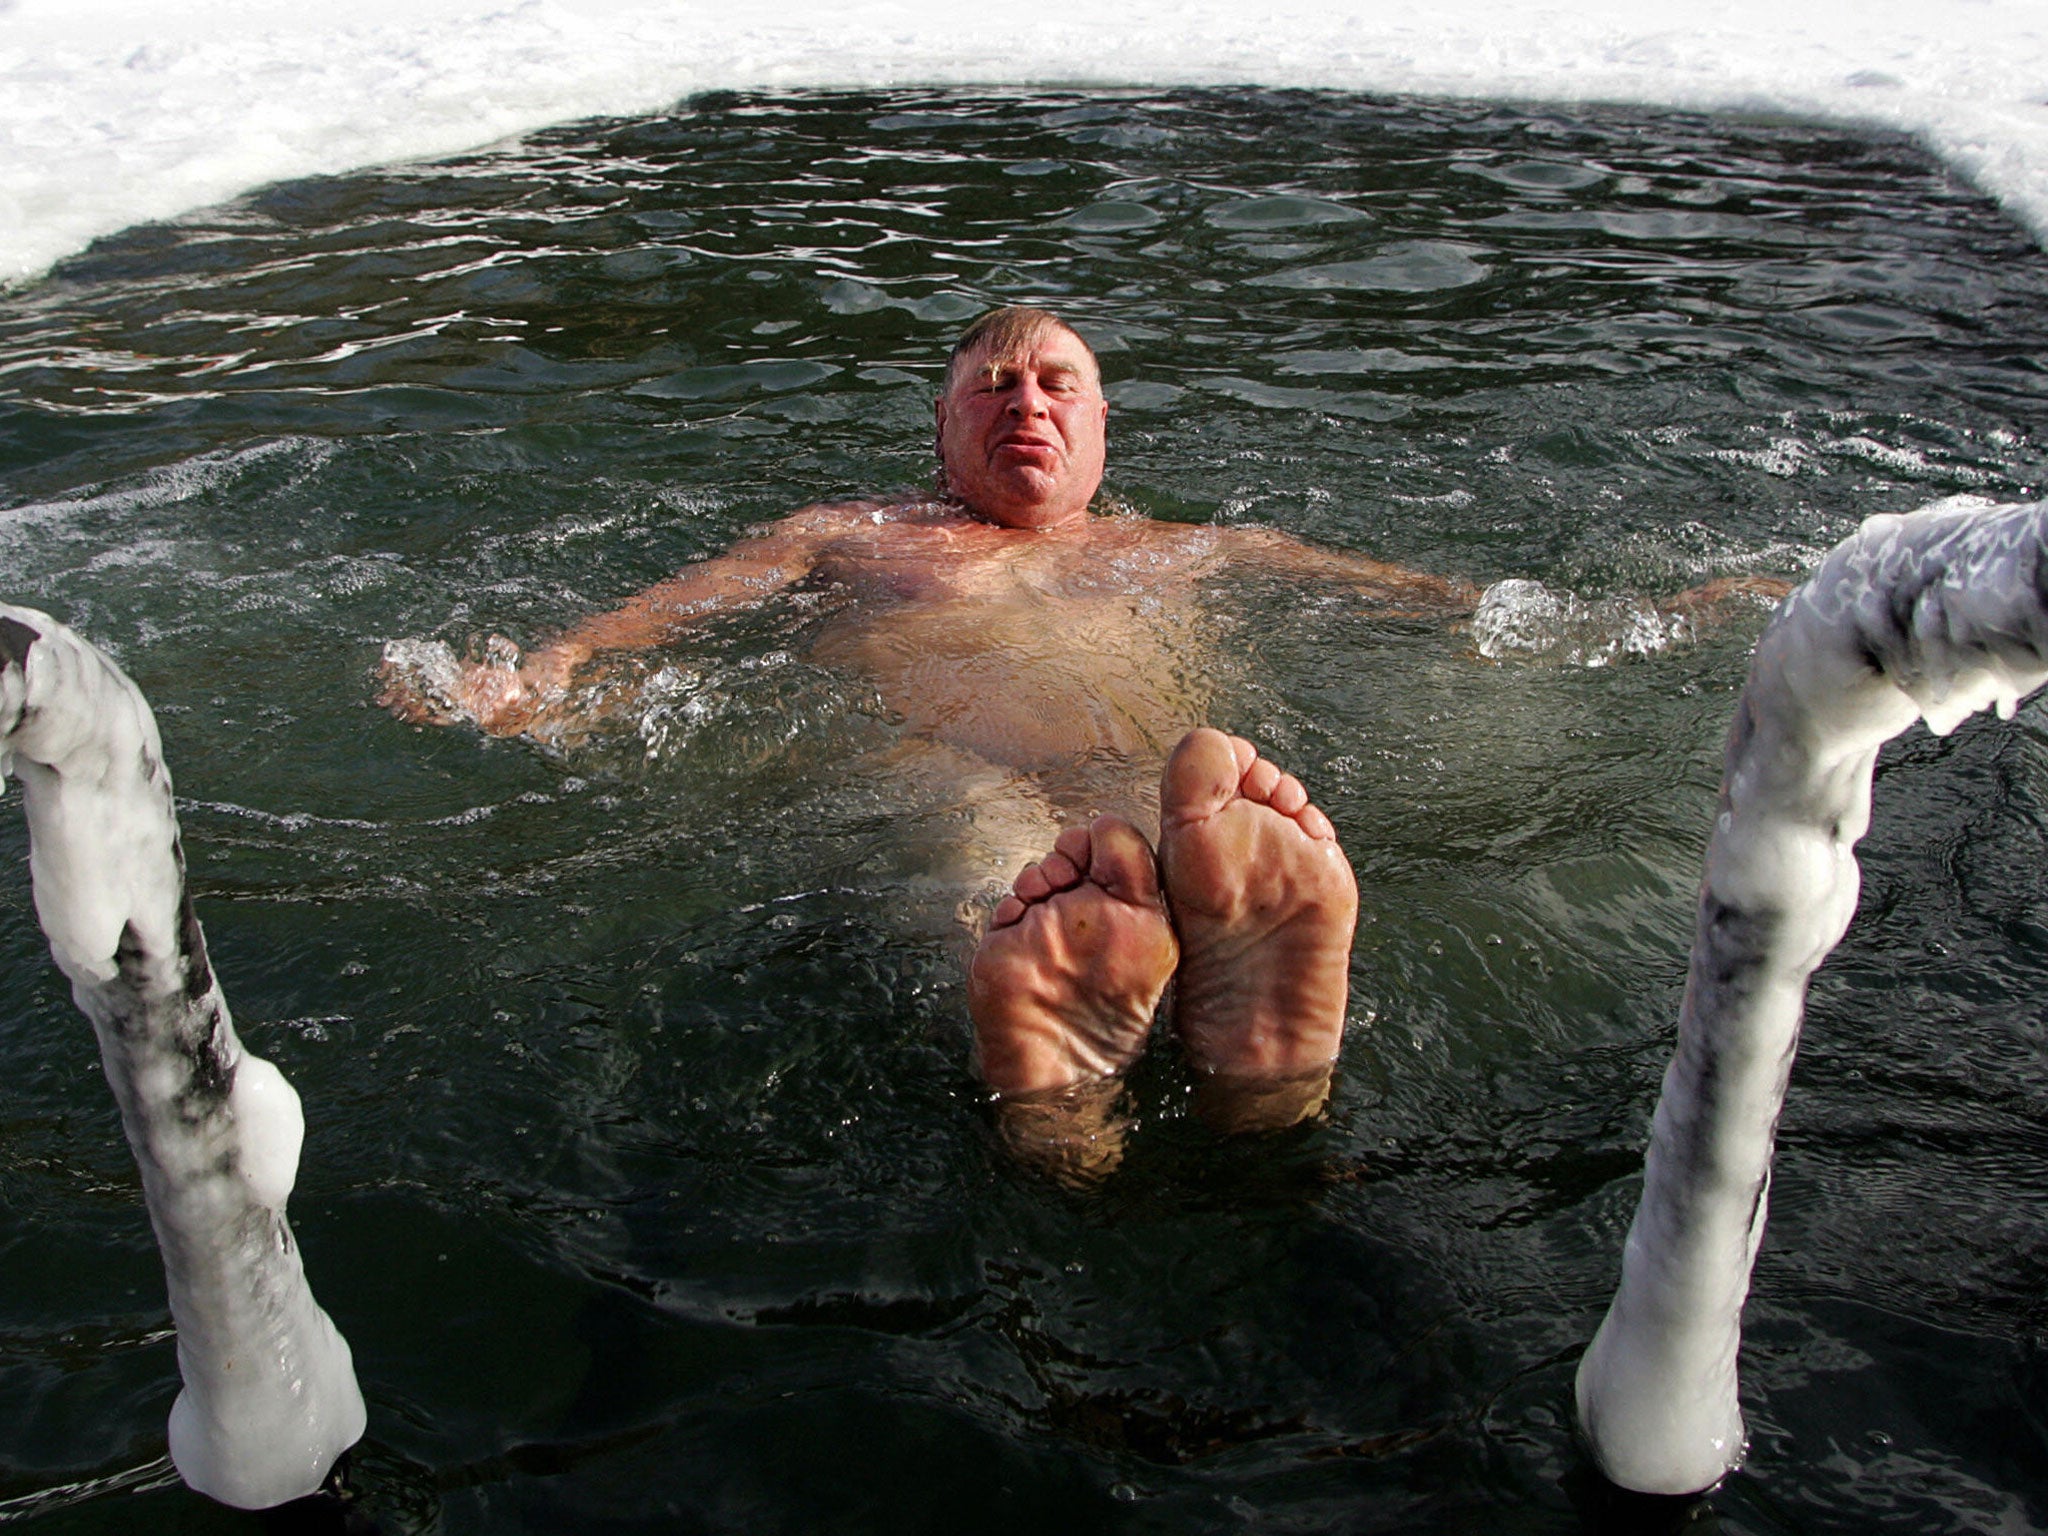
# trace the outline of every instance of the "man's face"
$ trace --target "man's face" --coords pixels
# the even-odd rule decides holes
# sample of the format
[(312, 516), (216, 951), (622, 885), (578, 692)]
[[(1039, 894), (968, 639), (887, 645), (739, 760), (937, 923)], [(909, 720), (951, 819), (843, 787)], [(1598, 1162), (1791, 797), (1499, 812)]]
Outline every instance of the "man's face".
[(1084, 516), (1104, 473), (1107, 406), (1096, 369), (1084, 345), (1069, 330), (1048, 328), (1014, 355), (991, 361), (985, 346), (961, 358), (952, 383), (936, 404), (939, 448), (948, 490), (977, 515), (1005, 527), (1040, 529), (1058, 526)]

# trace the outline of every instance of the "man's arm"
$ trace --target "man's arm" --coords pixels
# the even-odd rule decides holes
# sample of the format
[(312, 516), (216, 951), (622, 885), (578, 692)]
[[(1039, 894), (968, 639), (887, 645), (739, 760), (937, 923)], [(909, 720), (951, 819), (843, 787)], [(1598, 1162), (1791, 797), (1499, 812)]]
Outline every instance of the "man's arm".
[(565, 697), (577, 672), (600, 653), (646, 649), (663, 644), (710, 618), (754, 606), (810, 575), (825, 547), (879, 505), (865, 502), (824, 504), (799, 511), (628, 599), (616, 609), (583, 618), (549, 643), (522, 654), (511, 641), (493, 635), (481, 660), (455, 661), (443, 648), (406, 640), (388, 645), (378, 672), (383, 685), (377, 701), (405, 721), (445, 724), (464, 718), (495, 735), (517, 735)]
[(1477, 605), (1481, 589), (1467, 582), (1418, 571), (1356, 554), (1313, 545), (1277, 529), (1251, 526), (1230, 526), (1217, 530), (1226, 537), (1219, 551), (1223, 568), (1247, 569), (1349, 590), (1404, 615), (1451, 617), (1470, 613)]
[[(1358, 555), (1309, 544), (1277, 529), (1231, 526), (1225, 551), (1228, 562), (1300, 579), (1346, 588), (1405, 615), (1459, 617), (1471, 614), (1480, 604), (1482, 589), (1461, 579), (1440, 577)], [(1662, 600), (1645, 601), (1655, 612), (1700, 626), (1715, 623), (1742, 609), (1780, 601), (1796, 583), (1777, 576), (1749, 574), (1716, 578)]]
[(1710, 622), (1724, 616), (1729, 609), (1759, 603), (1775, 605), (1787, 597), (1797, 584), (1795, 580), (1764, 574), (1746, 574), (1715, 578), (1659, 602), (1656, 607), (1662, 612), (1701, 622)]

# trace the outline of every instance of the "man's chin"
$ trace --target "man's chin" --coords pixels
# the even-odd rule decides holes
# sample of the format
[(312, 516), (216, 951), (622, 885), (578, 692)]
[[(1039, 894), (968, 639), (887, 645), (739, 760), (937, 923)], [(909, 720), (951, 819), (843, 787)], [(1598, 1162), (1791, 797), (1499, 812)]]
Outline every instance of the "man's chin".
[(1041, 506), (1054, 498), (1059, 485), (1053, 476), (1029, 467), (1014, 467), (990, 476), (981, 496), (993, 517), (1009, 510), (1018, 516), (1028, 516), (1031, 509)]
[(1085, 514), (1086, 502), (1077, 508), (1072, 506), (1072, 485), (1067, 479), (1032, 466), (1022, 465), (1000, 468), (969, 489), (955, 484), (955, 493), (981, 519), (1001, 526), (1013, 528), (1042, 528), (1061, 525)]

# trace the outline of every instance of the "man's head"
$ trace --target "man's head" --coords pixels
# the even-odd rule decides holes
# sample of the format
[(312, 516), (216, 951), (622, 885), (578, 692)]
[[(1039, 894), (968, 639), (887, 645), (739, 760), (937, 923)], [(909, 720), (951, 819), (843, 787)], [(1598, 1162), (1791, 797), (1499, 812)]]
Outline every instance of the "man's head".
[(1056, 527), (1085, 515), (1104, 470), (1107, 410), (1095, 356), (1085, 341), (1057, 317), (1040, 309), (1004, 308), (985, 314), (964, 332), (949, 361), (944, 391), (935, 405), (943, 488), (979, 517), (1009, 528)]

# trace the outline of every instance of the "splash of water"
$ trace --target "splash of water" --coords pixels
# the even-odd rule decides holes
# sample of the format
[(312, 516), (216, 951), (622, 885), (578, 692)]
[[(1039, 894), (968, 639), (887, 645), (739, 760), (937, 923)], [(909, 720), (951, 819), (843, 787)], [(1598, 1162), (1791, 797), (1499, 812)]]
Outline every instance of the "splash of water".
[(0, 604), (0, 784), (11, 769), (23, 785), (36, 911), (53, 953), (98, 1037), (106, 1077), (117, 1101), (163, 1258), (183, 1386), (169, 1416), (171, 1459), (189, 1486), (232, 1506), (264, 1509), (316, 1491), (337, 1456), (361, 1436), (367, 1418), (348, 1346), (312, 1297), (284, 1209), (296, 1176), (304, 1125), (296, 1094), (273, 1064), (244, 1051), (236, 1035), (187, 894), (171, 789), (153, 716), (133, 683), (102, 653), (41, 612)]
[(1498, 581), (1484, 591), (1471, 621), (1471, 635), (1479, 655), (1496, 660), (1514, 656), (1548, 659), (1567, 666), (1603, 667), (1624, 656), (1654, 654), (1691, 635), (1691, 622), (1679, 615), (1661, 612), (1642, 597), (1621, 596), (1589, 601), (1567, 591), (1554, 591), (1538, 581), (1517, 578)]
[(1687, 1494), (1713, 1487), (1745, 1452), (1737, 1379), (1741, 1311), (1766, 1220), (1773, 1138), (1793, 1062), (1808, 978), (1844, 933), (1856, 906), (1860, 875), (1852, 850), (1868, 825), (1873, 770), (1880, 745), (1922, 717), (1940, 735), (1987, 705), (2008, 719), (2021, 698), (2048, 680), (2048, 502), (2013, 508), (1954, 503), (1869, 519), (1788, 599), (1762, 637), (1729, 735), (1719, 813), (1709, 844), (1676, 1055), (1665, 1076), (1617, 1294), (1577, 1373), (1578, 1413), (1595, 1458), (1612, 1482), (1646, 1493)]

